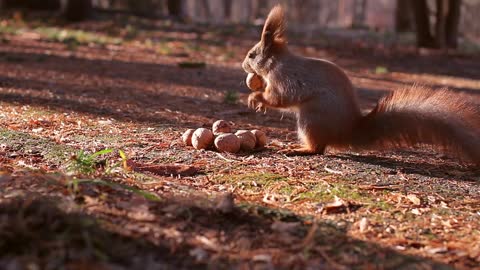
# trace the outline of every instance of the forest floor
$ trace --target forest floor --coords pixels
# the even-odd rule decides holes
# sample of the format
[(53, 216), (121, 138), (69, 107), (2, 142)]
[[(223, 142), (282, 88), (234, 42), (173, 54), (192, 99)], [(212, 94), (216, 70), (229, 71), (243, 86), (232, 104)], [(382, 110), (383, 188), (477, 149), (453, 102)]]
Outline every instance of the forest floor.
[[(256, 113), (246, 107), (247, 90), (240, 61), (257, 39), (260, 30), (241, 26), (224, 28), (135, 20), (99, 21), (55, 27), (33, 20), (16, 17), (0, 24), (0, 269), (387, 269), (480, 269), (480, 171), (427, 148), (398, 151), (328, 152), (325, 156), (287, 157), (276, 152), (296, 142), (294, 118), (276, 112)], [(378, 98), (391, 90), (419, 83), (433, 88), (447, 87), (480, 102), (480, 55), (469, 53), (440, 53), (432, 51), (418, 51), (407, 46), (394, 46), (374, 40), (318, 36), (302, 44), (291, 38), (292, 50), (304, 55), (328, 59), (342, 66), (357, 87), (363, 110), (371, 109)], [(217, 119), (231, 121), (236, 129), (262, 129), (270, 139), (265, 150), (252, 153), (228, 154), (197, 150), (183, 145), (180, 136), (188, 128), (209, 127)]]

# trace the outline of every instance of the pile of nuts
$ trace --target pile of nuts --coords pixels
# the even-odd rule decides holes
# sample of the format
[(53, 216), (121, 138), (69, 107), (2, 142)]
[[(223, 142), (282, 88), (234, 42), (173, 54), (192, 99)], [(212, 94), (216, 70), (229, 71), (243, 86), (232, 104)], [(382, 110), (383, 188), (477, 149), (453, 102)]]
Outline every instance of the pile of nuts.
[(188, 146), (192, 146), (196, 149), (209, 149), (214, 145), (216, 150), (223, 152), (236, 153), (241, 150), (247, 152), (256, 149), (261, 149), (266, 145), (267, 141), (266, 135), (263, 131), (255, 129), (256, 130), (239, 130), (233, 134), (231, 125), (227, 121), (219, 120), (212, 125), (212, 130), (206, 129), (208, 128), (188, 129), (182, 136), (182, 141)]

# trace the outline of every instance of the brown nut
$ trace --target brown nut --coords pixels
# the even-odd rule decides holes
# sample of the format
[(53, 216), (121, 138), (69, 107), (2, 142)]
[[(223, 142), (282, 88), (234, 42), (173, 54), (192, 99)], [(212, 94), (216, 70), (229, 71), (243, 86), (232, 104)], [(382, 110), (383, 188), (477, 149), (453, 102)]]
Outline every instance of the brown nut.
[(261, 148), (265, 147), (265, 146), (267, 142), (267, 138), (266, 133), (260, 130), (255, 129), (255, 130), (250, 131), (255, 135), (256, 139), (256, 143), (255, 148)]
[(188, 129), (183, 133), (182, 138), (182, 140), (186, 146), (192, 146), (192, 136), (195, 130), (193, 129)]
[(240, 141), (237, 136), (231, 133), (226, 133), (228, 134), (222, 134), (216, 137), (214, 143), (219, 152), (224, 152), (235, 153), (239, 151), (240, 149)]
[(222, 133), (231, 133), (231, 124), (224, 120), (218, 120), (212, 124), (212, 130), (214, 135), (218, 135)]
[(193, 134), (192, 135), (191, 141), (194, 148), (199, 150), (202, 149), (206, 149), (210, 147), (212, 145), (214, 138), (213, 132), (208, 129), (204, 128), (200, 128), (196, 130), (195, 130)]
[(253, 91), (259, 91), (263, 90), (264, 86), (263, 79), (258, 75), (254, 73), (248, 73), (246, 80), (246, 83), (249, 89), (250, 89)]
[(256, 139), (255, 135), (251, 132), (247, 130), (240, 130), (235, 133), (235, 135), (240, 139), (241, 149), (245, 151), (250, 151), (254, 149), (256, 144)]

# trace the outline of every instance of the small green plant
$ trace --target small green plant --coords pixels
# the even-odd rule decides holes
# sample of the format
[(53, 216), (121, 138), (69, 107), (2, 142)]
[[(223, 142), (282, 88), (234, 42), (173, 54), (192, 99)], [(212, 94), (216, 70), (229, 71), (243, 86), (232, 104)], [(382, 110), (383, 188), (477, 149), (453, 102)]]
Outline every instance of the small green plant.
[(105, 155), (112, 152), (112, 149), (106, 149), (99, 151), (92, 154), (88, 154), (81, 150), (75, 155), (71, 159), (67, 166), (67, 170), (71, 172), (88, 175), (92, 174), (97, 171), (98, 167), (103, 163), (97, 158), (103, 155)]
[(234, 104), (236, 103), (238, 99), (238, 95), (236, 91), (234, 91), (230, 90), (226, 92), (224, 98), (224, 102), (228, 104)]
[(388, 69), (386, 67), (382, 66), (377, 66), (375, 70), (375, 74), (384, 74), (388, 73)]
[(165, 42), (160, 42), (162, 43), (159, 43), (156, 50), (157, 52), (158, 53), (162, 55), (168, 55), (172, 53), (172, 49), (169, 45), (169, 44)]
[(136, 38), (138, 36), (139, 32), (139, 30), (134, 26), (129, 24), (125, 27), (124, 32), (124, 38), (127, 40), (132, 40)]
[(185, 61), (183, 62), (179, 62), (178, 65), (181, 68), (204, 68), (206, 67), (206, 63), (205, 62), (195, 61)]

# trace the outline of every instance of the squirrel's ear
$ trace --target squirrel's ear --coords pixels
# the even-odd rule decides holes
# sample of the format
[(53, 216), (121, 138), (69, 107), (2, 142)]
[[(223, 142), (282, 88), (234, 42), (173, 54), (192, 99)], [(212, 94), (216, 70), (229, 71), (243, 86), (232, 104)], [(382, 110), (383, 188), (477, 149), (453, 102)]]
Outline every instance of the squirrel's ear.
[(272, 8), (266, 20), (263, 30), (261, 39), (261, 43), (265, 50), (277, 49), (281, 49), (286, 45), (285, 28), (286, 28), (285, 21), (285, 16), (284, 11), (281, 5), (277, 5)]

